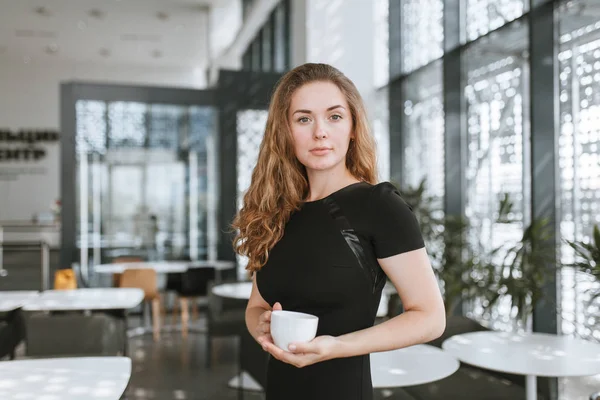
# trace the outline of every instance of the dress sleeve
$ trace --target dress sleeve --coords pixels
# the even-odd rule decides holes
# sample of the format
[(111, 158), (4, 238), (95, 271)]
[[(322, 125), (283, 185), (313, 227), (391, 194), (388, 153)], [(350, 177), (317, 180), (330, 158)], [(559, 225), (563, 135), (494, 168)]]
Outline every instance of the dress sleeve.
[(425, 247), (418, 222), (412, 210), (409, 206), (401, 197), (397, 189), (391, 183), (385, 182), (374, 186), (369, 201), (370, 222), (371, 239), (374, 249), (377, 258), (384, 258)]

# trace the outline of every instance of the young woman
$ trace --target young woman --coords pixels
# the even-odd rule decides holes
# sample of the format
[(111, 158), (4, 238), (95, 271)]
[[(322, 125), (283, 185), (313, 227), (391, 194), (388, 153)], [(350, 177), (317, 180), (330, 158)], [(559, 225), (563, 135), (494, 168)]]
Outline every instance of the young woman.
[[(373, 399), (369, 353), (391, 350), (429, 341), (441, 335), (445, 327), (445, 314), (442, 298), (426, 252), (418, 224), (410, 209), (390, 183), (376, 184), (375, 144), (370, 131), (362, 99), (353, 83), (338, 70), (326, 64), (305, 64), (290, 71), (280, 80), (272, 96), (266, 128), (250, 187), (244, 197), (244, 203), (233, 225), (239, 232), (234, 241), (235, 250), (249, 258), (247, 269), (253, 273), (253, 288), (246, 312), (246, 323), (249, 331), (270, 355), (266, 388), (266, 400)], [(292, 344), (287, 352), (275, 346), (270, 335), (270, 311), (281, 309), (308, 313), (320, 317), (317, 336), (312, 342)], [(402, 314), (374, 327), (374, 322), (386, 276), (396, 287), (405, 310)]]

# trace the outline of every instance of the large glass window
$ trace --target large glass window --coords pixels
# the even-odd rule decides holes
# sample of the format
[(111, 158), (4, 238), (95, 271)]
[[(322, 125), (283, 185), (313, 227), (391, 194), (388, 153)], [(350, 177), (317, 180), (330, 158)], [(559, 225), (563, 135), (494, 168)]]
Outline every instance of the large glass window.
[(374, 83), (375, 87), (381, 87), (387, 84), (389, 80), (389, 0), (376, 0), (374, 3), (375, 8), (374, 17), (375, 26), (374, 27)]
[(437, 201), (435, 205), (441, 212), (443, 205), (445, 181), (444, 166), (444, 117), (442, 83), (442, 63), (435, 63), (407, 78), (403, 86), (403, 130), (404, 134), (403, 171), (404, 184), (414, 188), (418, 187), (422, 180), (426, 178), (426, 193)]
[(471, 41), (490, 32), (523, 15), (529, 9), (529, 0), (466, 0), (466, 28), (467, 39)]
[[(573, 1), (558, 9), (560, 17), (560, 50), (558, 58), (559, 62), (560, 98), (560, 128), (558, 161), (560, 220), (560, 237), (564, 240), (590, 240), (593, 226), (600, 225), (600, 23), (599, 18), (579, 12), (587, 6), (592, 5), (592, 1)], [(596, 284), (587, 276), (566, 268), (562, 273), (560, 287), (561, 309), (560, 315), (561, 321), (560, 327), (563, 333), (583, 337), (587, 339), (600, 340), (600, 321), (598, 317), (598, 302), (590, 302), (589, 290)], [(573, 262), (574, 255), (570, 247), (562, 240), (560, 252), (562, 262), (566, 264)]]
[(212, 108), (126, 102), (110, 102), (79, 100), (76, 105), (77, 204), (77, 232), (82, 264), (105, 262), (122, 255), (136, 255), (147, 259), (178, 258), (205, 259), (216, 247), (216, 231), (208, 232), (216, 226), (208, 211), (215, 196), (210, 195), (209, 177), (214, 175), (215, 163), (209, 161), (214, 155), (214, 138), (217, 113)]
[(390, 178), (390, 154), (389, 131), (389, 96), (387, 88), (382, 88), (375, 93), (375, 103), (373, 119), (373, 133), (377, 147), (377, 165), (379, 177), (379, 181), (388, 181)]
[[(245, 110), (237, 112), (237, 147), (238, 151), (237, 158), (237, 209), (240, 210), (243, 203), (243, 197), (250, 185), (253, 171), (256, 165), (261, 144), (264, 134), (268, 115), (268, 111), (264, 110)], [(247, 259), (237, 254), (238, 264), (238, 276), (242, 278), (247, 264)]]
[[(529, 135), (525, 130), (527, 123), (524, 113), (526, 108), (528, 63), (525, 54), (527, 35), (525, 26), (512, 26), (499, 32), (492, 38), (482, 39), (465, 52), (465, 70), (467, 74), (465, 92), (467, 103), (467, 137), (466, 196), (465, 213), (470, 222), (469, 239), (476, 253), (483, 255), (504, 244), (515, 243), (521, 238), (529, 207), (527, 180), (527, 170), (524, 166), (524, 143)], [(477, 304), (471, 305), (468, 315), (487, 322), (494, 329), (511, 330), (516, 328), (508, 299), (504, 300), (488, 314)], [(514, 205), (508, 221), (496, 222), (500, 201), (507, 194)]]
[(402, 72), (407, 73), (416, 69), (443, 55), (443, 0), (402, 0), (401, 42), (402, 48)]

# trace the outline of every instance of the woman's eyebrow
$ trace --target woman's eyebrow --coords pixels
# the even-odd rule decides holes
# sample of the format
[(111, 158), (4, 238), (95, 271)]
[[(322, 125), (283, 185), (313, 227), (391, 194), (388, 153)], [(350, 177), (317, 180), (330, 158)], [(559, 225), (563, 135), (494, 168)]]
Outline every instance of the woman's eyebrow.
[[(301, 113), (312, 114), (312, 111), (304, 109), (299, 109), (293, 112), (295, 113), (292, 114)], [(346, 109), (341, 105), (335, 105), (328, 108), (327, 107), (327, 111), (330, 111), (334, 109), (339, 108)]]

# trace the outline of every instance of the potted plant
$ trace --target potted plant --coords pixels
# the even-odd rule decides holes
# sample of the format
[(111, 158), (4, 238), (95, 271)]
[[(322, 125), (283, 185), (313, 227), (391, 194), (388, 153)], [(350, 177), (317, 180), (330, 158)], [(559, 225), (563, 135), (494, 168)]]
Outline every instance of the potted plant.
[(479, 286), (475, 281), (478, 275), (476, 271), (478, 267), (477, 260), (466, 238), (469, 228), (468, 220), (461, 216), (451, 215), (444, 215), (441, 201), (427, 194), (426, 185), (426, 179), (422, 179), (417, 187), (406, 186), (403, 190), (395, 183), (402, 197), (411, 208), (417, 219), (431, 260), (432, 266), (440, 284), (444, 299), (445, 307), (448, 316), (454, 315), (459, 304), (464, 300), (476, 297)]
[[(484, 257), (480, 265), (484, 278), (479, 282), (480, 288), (479, 294), (483, 294), (484, 300), (484, 308), (487, 312), (503, 298), (507, 298), (511, 308), (511, 316), (526, 329), (530, 329), (530, 324), (533, 311), (540, 302), (547, 300), (544, 295), (544, 288), (547, 282), (556, 276), (557, 270), (556, 256), (553, 247), (548, 245), (552, 239), (552, 226), (547, 218), (533, 219), (530, 225), (525, 228), (521, 237), (516, 242), (503, 244)], [(513, 205), (506, 193), (500, 202), (497, 223), (512, 223), (511, 214)]]
[(600, 288), (598, 284), (600, 284), (600, 230), (598, 225), (594, 225), (590, 240), (574, 241), (565, 241), (574, 251), (574, 261), (566, 266), (574, 268), (576, 272), (580, 272), (593, 277), (596, 284), (585, 292), (589, 297), (585, 303), (585, 309), (586, 313), (590, 318), (586, 319), (586, 325), (590, 326), (593, 332), (600, 322), (597, 319), (598, 311), (600, 308)]

